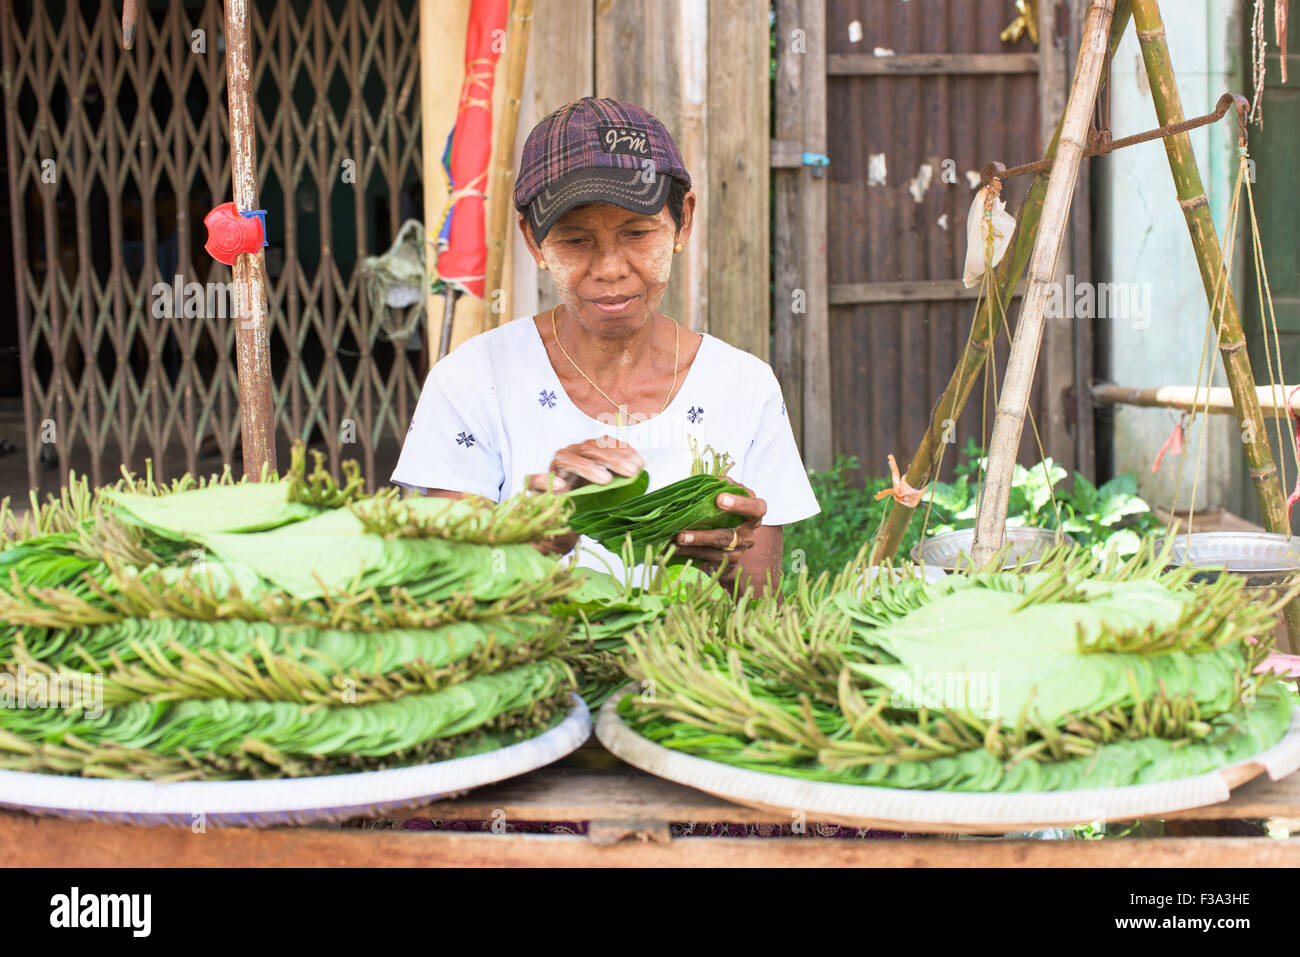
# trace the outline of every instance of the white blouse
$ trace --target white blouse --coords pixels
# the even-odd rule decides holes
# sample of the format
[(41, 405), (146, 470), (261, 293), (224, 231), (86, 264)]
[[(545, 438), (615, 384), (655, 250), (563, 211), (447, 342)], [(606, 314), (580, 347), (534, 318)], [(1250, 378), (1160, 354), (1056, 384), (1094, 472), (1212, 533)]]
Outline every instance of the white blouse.
[[(651, 491), (690, 475), (693, 442), (730, 455), (734, 463), (728, 475), (768, 503), (763, 524), (781, 527), (820, 512), (795, 443), (778, 381), (767, 363), (706, 333), (677, 394), (664, 412), (643, 422), (616, 427), (612, 411), (605, 422), (591, 417), (572, 404), (558, 379), (532, 317), (526, 316), (471, 338), (435, 365), (427, 377), (391, 481), (412, 489), (440, 489), (477, 494), (499, 502), (524, 490), (528, 474), (547, 472), (558, 449), (602, 436), (626, 442), (643, 457)], [(596, 542), (583, 537), (578, 547), (578, 564), (604, 569), (622, 578), (622, 562)]]

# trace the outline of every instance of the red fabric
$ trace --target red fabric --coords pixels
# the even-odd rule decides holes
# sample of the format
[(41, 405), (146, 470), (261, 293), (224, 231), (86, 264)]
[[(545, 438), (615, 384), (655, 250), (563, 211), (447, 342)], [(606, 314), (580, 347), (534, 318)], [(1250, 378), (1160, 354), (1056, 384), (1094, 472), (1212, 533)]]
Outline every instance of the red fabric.
[(465, 75), (452, 142), (450, 167), (453, 193), (449, 246), (437, 258), (437, 272), (441, 281), (483, 299), (487, 258), (484, 201), (492, 143), (492, 95), (496, 65), (503, 48), (509, 0), (473, 0), (466, 34)]
[(1155, 457), (1151, 470), (1153, 474), (1159, 471), (1164, 454), (1180, 455), (1183, 451), (1185, 439), (1185, 432), (1188, 419), (1188, 415), (1184, 413)]

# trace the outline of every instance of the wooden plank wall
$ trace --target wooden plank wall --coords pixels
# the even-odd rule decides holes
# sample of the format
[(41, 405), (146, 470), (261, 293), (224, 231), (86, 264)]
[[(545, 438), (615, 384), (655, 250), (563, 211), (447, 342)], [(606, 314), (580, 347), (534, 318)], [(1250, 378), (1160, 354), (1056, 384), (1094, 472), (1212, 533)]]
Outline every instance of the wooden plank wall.
[(767, 0), (710, 0), (709, 12), (707, 100), (710, 106), (708, 157), (709, 220), (707, 289), (710, 333), (769, 360), (769, 223), (770, 33)]
[(769, 161), (773, 168), (774, 210), (773, 314), (775, 321), (773, 367), (782, 385), (788, 415), (807, 467), (820, 471), (832, 465), (831, 378), (829, 352), (829, 307), (827, 261), (827, 175), (817, 176), (802, 164), (802, 153), (827, 153), (825, 0), (775, 0), (776, 71), (774, 136)]
[[(581, 96), (591, 95), (637, 102), (663, 121), (680, 148), (697, 194), (697, 218), (692, 238), (674, 262), (673, 278), (661, 310), (694, 330), (707, 331), (766, 360), (770, 356), (768, 146), (769, 110), (769, 24), (766, 0), (536, 0), (522, 110), (515, 144), (516, 162), (529, 131), (545, 115)], [(557, 301), (551, 280), (536, 269), (516, 228), (508, 319), (551, 308)]]
[[(932, 405), (947, 382), (966, 337), (975, 303), (959, 285), (965, 251), (965, 222), (973, 191), (965, 175), (993, 158), (1013, 165), (1042, 155), (1040, 53), (1027, 38), (1004, 44), (998, 36), (1014, 14), (1013, 5), (994, 0), (939, 0), (925, 7), (874, 0), (824, 0), (826, 59), (825, 111), (828, 118), (827, 244), (831, 402), (826, 406), (803, 407), (805, 446), (821, 422), (833, 421), (833, 453), (855, 455), (867, 474), (884, 474), (887, 454), (909, 459), (928, 423)], [(1074, 465), (1073, 437), (1065, 429), (1063, 394), (1071, 379), (1071, 329), (1053, 329), (1031, 403), (1046, 451), (1066, 467)], [(979, 382), (955, 431), (956, 449), (988, 432), (994, 409), (994, 391)], [(1003, 188), (1010, 212), (1018, 214), (1028, 177), (1008, 181)], [(1019, 461), (1033, 463), (1039, 456), (1031, 429), (1026, 430)], [(1005, 367), (1006, 339), (999, 339), (994, 381)], [(946, 479), (957, 457), (950, 448), (942, 473)]]

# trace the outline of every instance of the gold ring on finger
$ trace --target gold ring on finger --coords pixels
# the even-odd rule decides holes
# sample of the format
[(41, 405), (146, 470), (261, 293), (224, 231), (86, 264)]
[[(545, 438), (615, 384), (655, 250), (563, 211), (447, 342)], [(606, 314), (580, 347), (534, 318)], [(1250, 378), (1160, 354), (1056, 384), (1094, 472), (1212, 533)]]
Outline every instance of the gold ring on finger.
[(735, 551), (739, 541), (739, 534), (738, 529), (733, 529), (733, 536), (731, 542), (721, 550), (727, 552)]

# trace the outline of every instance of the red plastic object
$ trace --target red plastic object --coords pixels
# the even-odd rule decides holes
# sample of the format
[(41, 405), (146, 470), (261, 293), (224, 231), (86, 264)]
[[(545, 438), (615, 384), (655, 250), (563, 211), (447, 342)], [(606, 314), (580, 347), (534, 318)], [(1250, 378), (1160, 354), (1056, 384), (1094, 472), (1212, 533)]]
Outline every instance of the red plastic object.
[(240, 254), (258, 252), (264, 245), (264, 231), (262, 223), (257, 217), (245, 217), (236, 208), (234, 202), (227, 202), (216, 207), (205, 216), (204, 223), (208, 231), (208, 238), (204, 248), (216, 260), (227, 265), (233, 265)]

